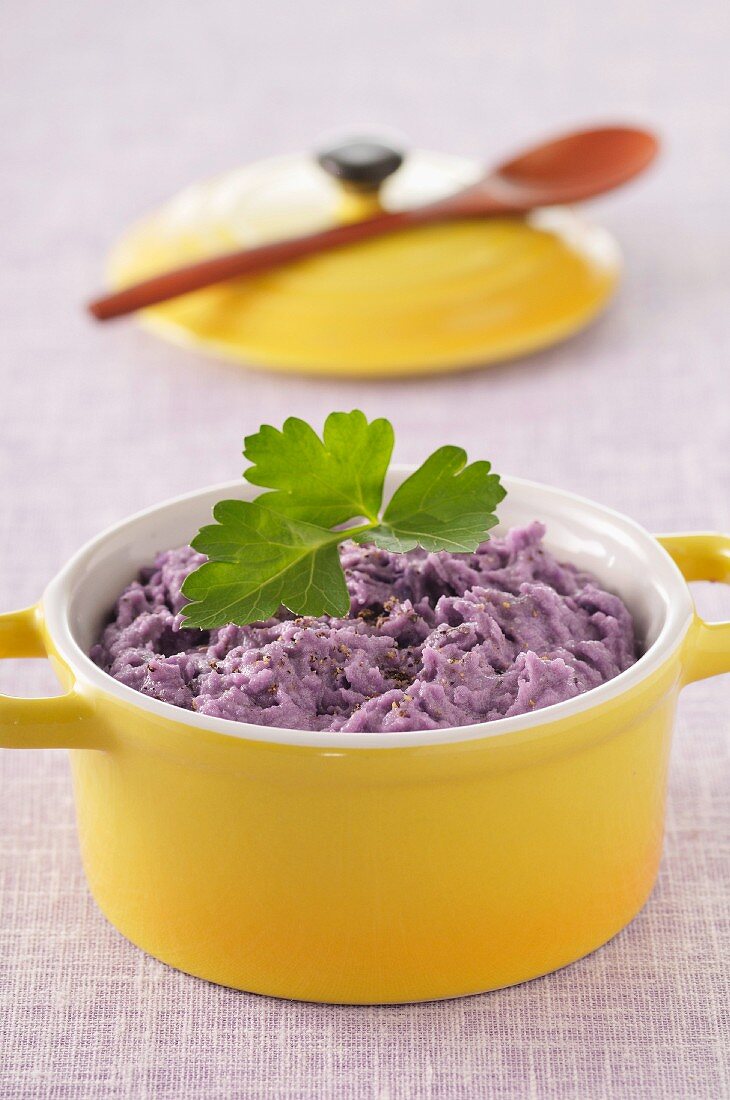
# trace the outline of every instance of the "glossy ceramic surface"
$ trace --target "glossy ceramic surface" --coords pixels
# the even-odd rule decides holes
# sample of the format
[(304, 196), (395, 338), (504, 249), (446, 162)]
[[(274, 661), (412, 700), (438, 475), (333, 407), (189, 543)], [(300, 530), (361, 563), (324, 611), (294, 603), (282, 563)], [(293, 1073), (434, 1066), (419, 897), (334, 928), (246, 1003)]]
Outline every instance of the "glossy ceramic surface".
[[(145, 310), (143, 322), (167, 338), (241, 362), (278, 369), (363, 376), (444, 370), (493, 362), (537, 350), (580, 330), (606, 305), (617, 283), (621, 264), (614, 239), (566, 208), (555, 209), (520, 218), (470, 219), (419, 228), (311, 258), (264, 275), (230, 281)], [(118, 288), (186, 263), (224, 252), (310, 231), (372, 213), (372, 200), (345, 194), (309, 157), (295, 156), (267, 161), (189, 188), (127, 232), (114, 251), (109, 264), (110, 286)], [(473, 161), (416, 151), (382, 189), (383, 204), (392, 210), (438, 198), (474, 181), (483, 170)]]
[(687, 681), (730, 670), (730, 624), (706, 624), (696, 617), (685, 579), (730, 580), (730, 538), (717, 535), (673, 536), (657, 541), (626, 518), (570, 494), (506, 478), (509, 494), (501, 509), (505, 526), (543, 518), (550, 550), (591, 569), (630, 604), (647, 650), (629, 671), (588, 694), (528, 716), (449, 730), (353, 735), (277, 730), (198, 716), (141, 696), (101, 673), (85, 655), (117, 593), (157, 549), (186, 542), (219, 498), (257, 491), (238, 482), (190, 495), (131, 518), (87, 545), (49, 586), (38, 607), (0, 617), (0, 656), (49, 655), (69, 693), (57, 699), (0, 699), (0, 746), (70, 748), (82, 853), (91, 889), (104, 914), (133, 942), (173, 966), (226, 985), (278, 996), (340, 1002), (396, 1002), (456, 996), (519, 982), (566, 964), (604, 943), (636, 914), (652, 889), (661, 850), (667, 765), (677, 694)]

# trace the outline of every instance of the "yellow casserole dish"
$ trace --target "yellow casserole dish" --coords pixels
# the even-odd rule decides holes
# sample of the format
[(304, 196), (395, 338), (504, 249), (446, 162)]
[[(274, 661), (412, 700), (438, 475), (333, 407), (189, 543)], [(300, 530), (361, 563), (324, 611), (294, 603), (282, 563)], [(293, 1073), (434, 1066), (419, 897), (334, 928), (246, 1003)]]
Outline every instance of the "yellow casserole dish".
[(239, 481), (182, 497), (128, 519), (86, 545), (48, 586), (38, 606), (0, 617), (0, 656), (49, 656), (69, 693), (56, 699), (0, 699), (0, 745), (11, 748), (70, 748), (82, 855), (92, 892), (104, 914), (136, 945), (175, 967), (215, 982), (275, 996), (334, 1002), (398, 1002), (458, 996), (516, 983), (561, 967), (600, 946), (634, 917), (652, 891), (661, 851), (667, 766), (677, 696), (684, 683), (730, 669), (730, 623), (708, 624), (696, 617), (686, 579), (730, 579), (730, 537), (696, 534), (656, 539), (627, 518), (569, 493), (515, 479), (504, 479), (509, 492), (500, 514), (506, 527), (542, 519), (550, 551), (591, 571), (629, 604), (646, 647), (630, 670), (584, 695), (526, 716), (452, 729), (388, 734), (307, 733), (248, 725), (189, 713), (134, 692), (99, 670), (86, 655), (118, 592), (157, 550), (185, 543), (222, 497), (257, 493)]

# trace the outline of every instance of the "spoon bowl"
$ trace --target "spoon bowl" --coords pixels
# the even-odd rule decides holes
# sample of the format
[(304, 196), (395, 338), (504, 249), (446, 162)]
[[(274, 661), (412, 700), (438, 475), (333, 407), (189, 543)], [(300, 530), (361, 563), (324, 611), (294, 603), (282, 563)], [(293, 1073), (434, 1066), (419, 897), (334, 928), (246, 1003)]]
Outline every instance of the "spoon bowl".
[(659, 146), (657, 138), (649, 132), (628, 127), (593, 128), (572, 133), (534, 148), (506, 162), (484, 178), (483, 185), (504, 190), (516, 210), (528, 211), (536, 207), (584, 200), (617, 187), (638, 175), (650, 164), (657, 154)]

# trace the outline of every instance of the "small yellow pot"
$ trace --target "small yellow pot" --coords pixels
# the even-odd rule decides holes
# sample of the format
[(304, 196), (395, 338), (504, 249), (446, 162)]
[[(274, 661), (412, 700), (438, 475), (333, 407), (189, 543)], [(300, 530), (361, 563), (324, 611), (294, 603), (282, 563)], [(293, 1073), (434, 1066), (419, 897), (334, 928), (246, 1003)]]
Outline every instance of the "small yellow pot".
[(660, 857), (668, 757), (677, 695), (684, 683), (730, 669), (730, 624), (708, 624), (697, 618), (685, 579), (730, 580), (730, 537), (696, 534), (656, 539), (621, 515), (564, 492), (509, 478), (501, 518), (508, 527), (538, 518), (547, 523), (549, 549), (591, 571), (628, 601), (644, 640), (646, 652), (630, 670), (587, 694), (528, 716), (446, 730), (382, 734), (305, 733), (248, 725), (192, 714), (143, 696), (107, 677), (86, 655), (119, 591), (157, 550), (185, 543), (221, 497), (250, 493), (240, 481), (180, 498), (127, 520), (86, 545), (50, 585), (37, 607), (0, 617), (0, 656), (49, 656), (69, 693), (57, 699), (0, 699), (0, 745), (11, 748), (68, 747), (71, 753), (82, 856), (92, 892), (103, 912), (134, 944), (177, 968), (224, 985), (282, 997), (350, 1003), (400, 1002), (459, 996), (521, 982), (569, 963), (601, 945), (633, 918), (650, 894)]

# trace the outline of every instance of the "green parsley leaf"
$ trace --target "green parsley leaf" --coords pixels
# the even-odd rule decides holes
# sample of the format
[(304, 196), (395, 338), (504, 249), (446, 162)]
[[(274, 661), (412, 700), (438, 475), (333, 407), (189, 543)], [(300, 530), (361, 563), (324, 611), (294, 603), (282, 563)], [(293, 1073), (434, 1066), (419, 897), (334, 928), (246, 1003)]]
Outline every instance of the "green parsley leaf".
[(305, 421), (289, 417), (281, 431), (267, 425), (245, 440), (244, 454), (254, 463), (245, 475), (250, 482), (268, 489), (253, 502), (230, 500), (217, 503), (213, 512), (215, 523), (203, 527), (190, 544), (210, 559), (186, 578), (181, 591), (190, 602), (184, 609), (184, 625), (210, 629), (232, 623), (241, 625), (270, 618), (283, 606), (299, 616), (345, 616), (351, 604), (338, 552), (339, 543), (351, 538), (400, 553), (420, 546), (430, 551), (471, 552), (488, 537), (487, 532), (498, 522), (493, 510), (506, 493), (486, 461), (469, 464), (462, 448), (445, 446), (433, 453), (396, 491), (381, 516), (383, 486), (393, 447), (393, 428), (382, 418), (369, 423), (361, 411), (328, 415), (321, 440)]
[(394, 443), (393, 429), (389, 421), (378, 418), (369, 424), (361, 410), (349, 412), (333, 412), (326, 418), (322, 440), (305, 421), (294, 417), (287, 419), (281, 431), (264, 424), (257, 433), (245, 439), (244, 454), (254, 465), (245, 472), (246, 479), (253, 484), (275, 490), (258, 498), (260, 504), (293, 518), (331, 527), (359, 517), (377, 520), (382, 500), (384, 478), (390, 461)]
[(385, 510), (381, 524), (360, 537), (360, 541), (372, 541), (381, 548), (402, 553), (419, 546), (429, 551), (472, 552), (488, 537), (487, 533), (498, 521), (493, 509), (506, 495), (497, 475), (490, 474), (490, 462), (480, 461), (468, 465), (465, 451), (460, 447), (444, 446), (436, 451), (411, 475), (397, 489)]
[(283, 605), (296, 614), (344, 616), (349, 609), (350, 601), (337, 549), (343, 534), (288, 519), (254, 502), (227, 500), (216, 505), (213, 513), (216, 523), (202, 528), (190, 545), (211, 559), (186, 578), (181, 591), (192, 602), (184, 609), (185, 625), (208, 629), (230, 623), (244, 624), (270, 618)]

